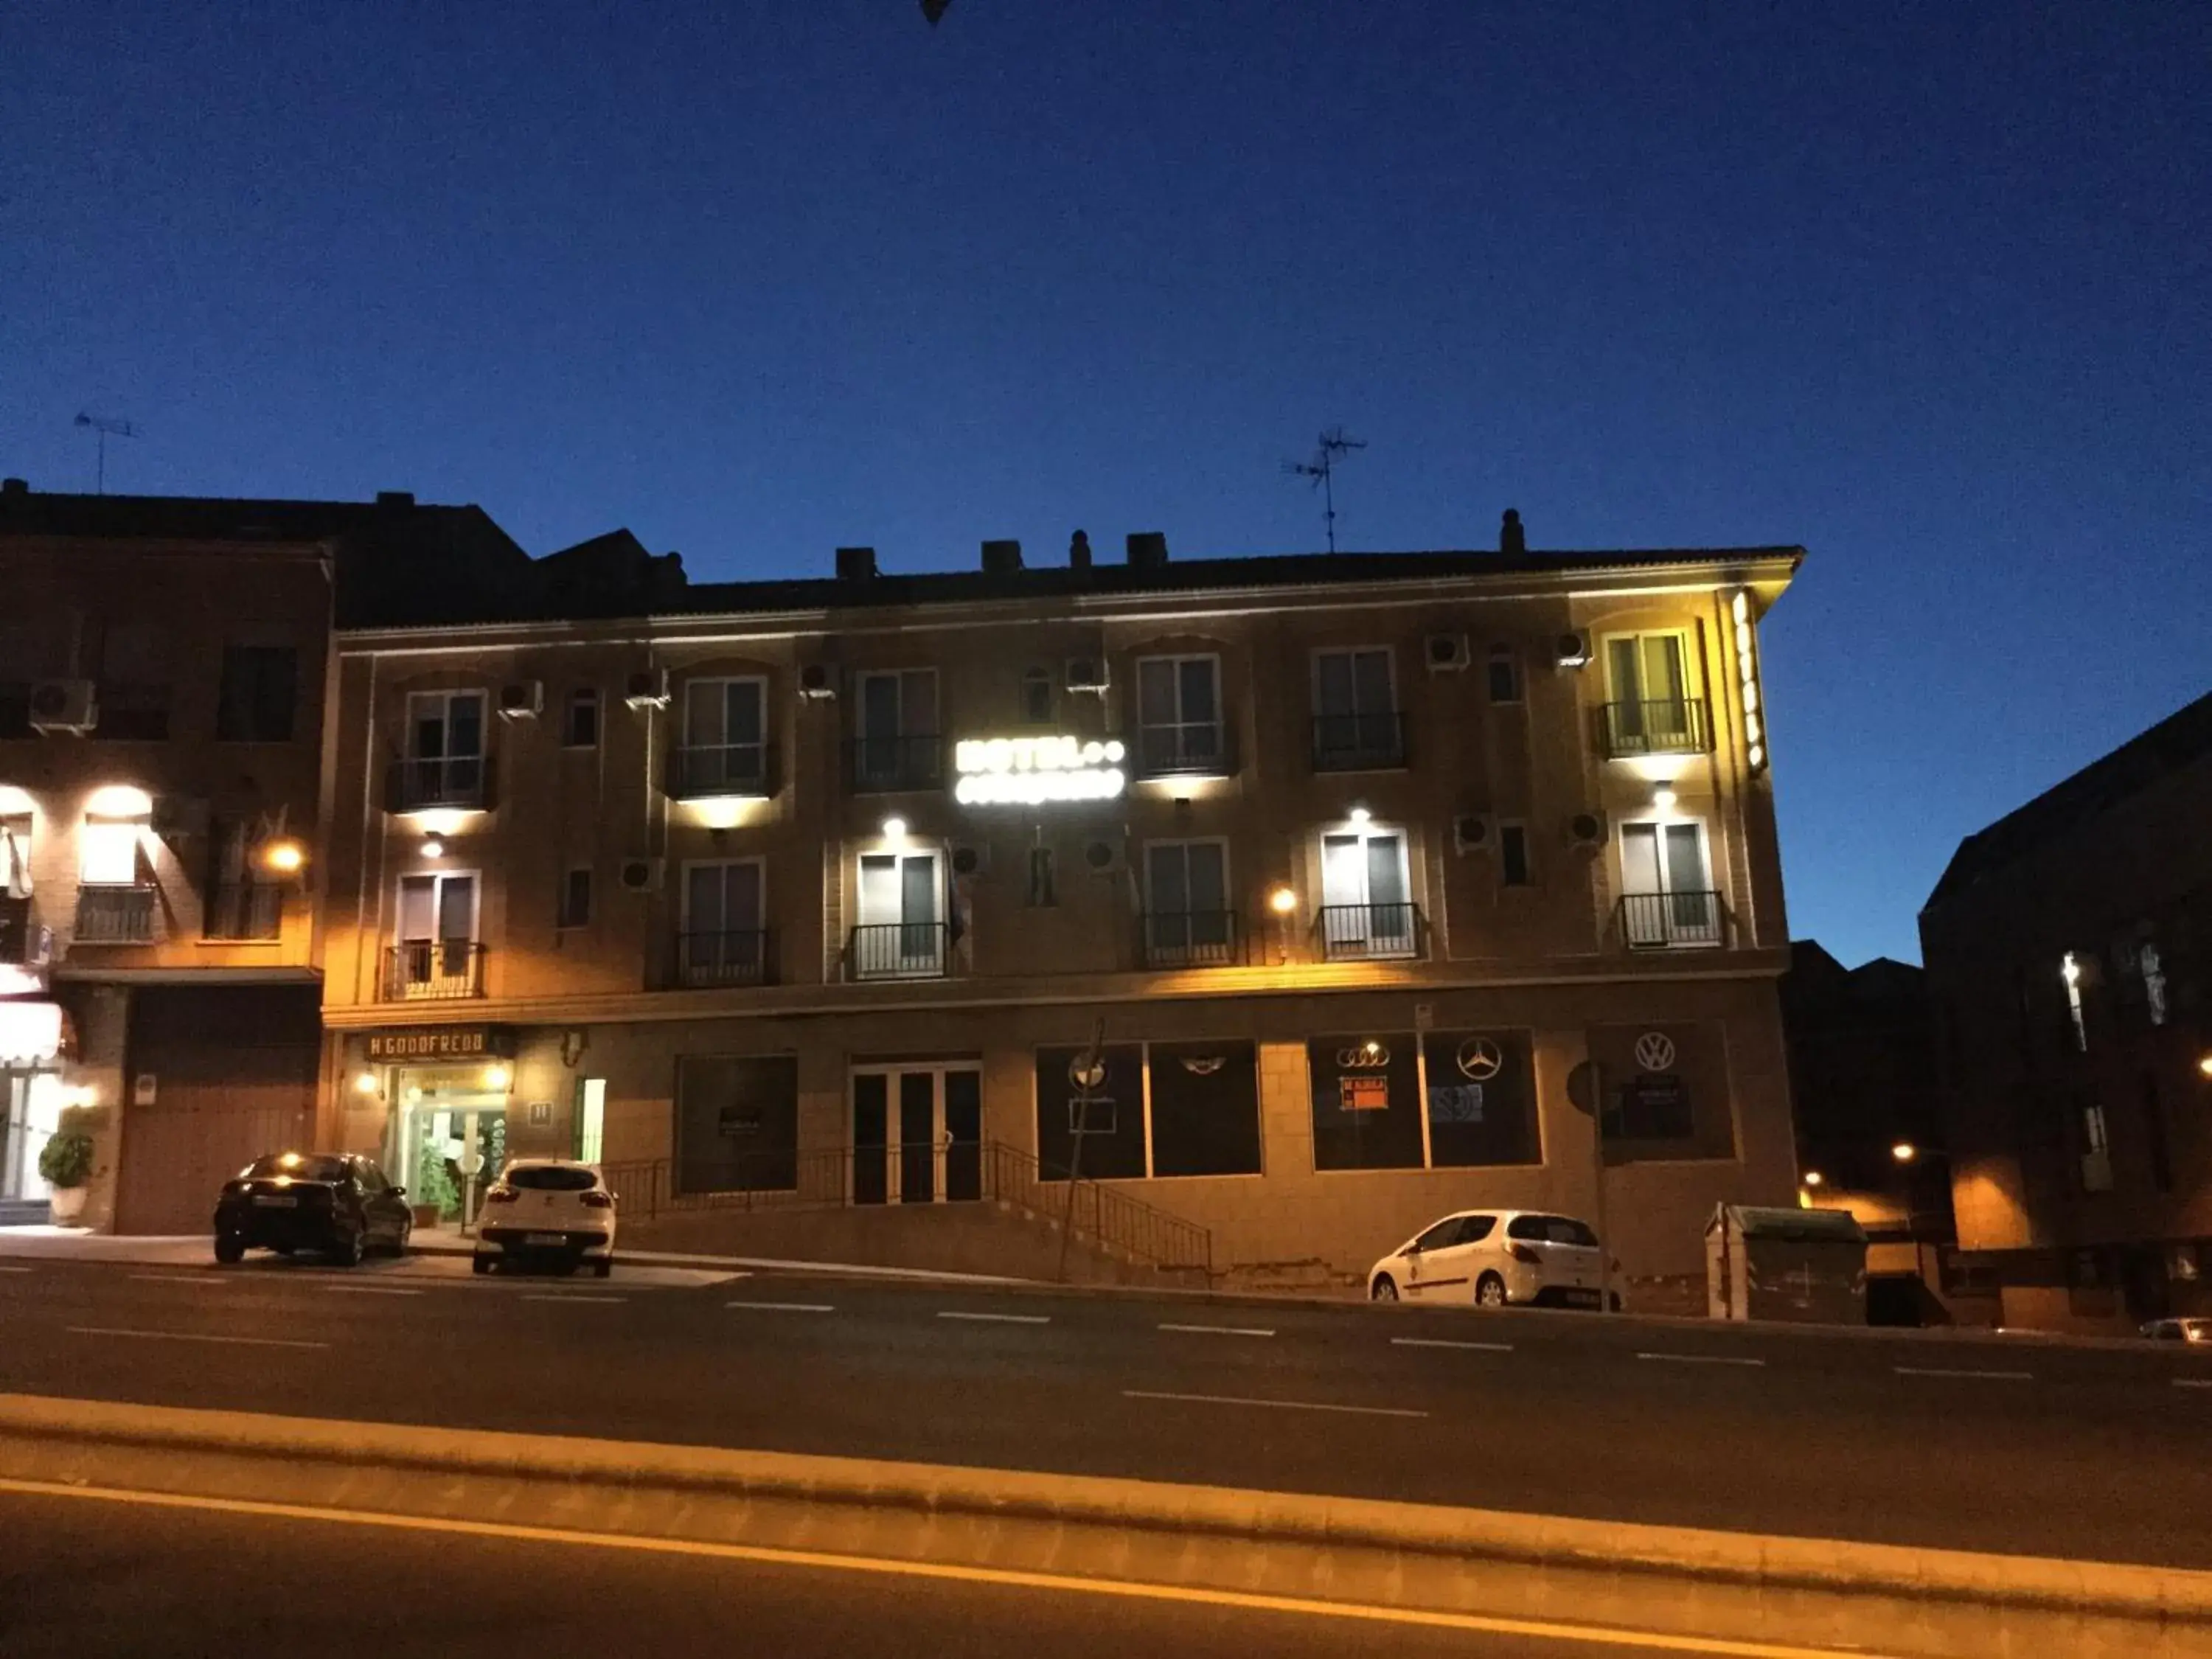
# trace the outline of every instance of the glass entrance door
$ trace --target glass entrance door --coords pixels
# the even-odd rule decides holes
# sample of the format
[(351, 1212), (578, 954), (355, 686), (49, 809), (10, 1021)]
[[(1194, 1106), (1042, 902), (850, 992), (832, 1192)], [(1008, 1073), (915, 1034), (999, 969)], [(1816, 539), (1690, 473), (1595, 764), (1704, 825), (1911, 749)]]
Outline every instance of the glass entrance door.
[(857, 1067), (851, 1079), (854, 1162), (851, 1191), (854, 1204), (917, 1204), (979, 1199), (982, 1194), (980, 1072), (971, 1064), (923, 1064)]
[(400, 1109), (395, 1115), (384, 1165), (393, 1181), (407, 1188), (407, 1202), (413, 1206), (437, 1206), (439, 1225), (472, 1225), (483, 1191), (495, 1180), (507, 1161), (506, 1092), (485, 1088), (477, 1074), (404, 1069), (399, 1073)]

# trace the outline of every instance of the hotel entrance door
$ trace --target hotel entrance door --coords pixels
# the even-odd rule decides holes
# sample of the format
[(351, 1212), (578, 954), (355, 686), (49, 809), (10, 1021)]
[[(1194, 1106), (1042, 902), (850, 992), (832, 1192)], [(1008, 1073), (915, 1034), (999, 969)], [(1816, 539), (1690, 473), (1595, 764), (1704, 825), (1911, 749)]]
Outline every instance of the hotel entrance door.
[(853, 1137), (852, 1200), (858, 1205), (974, 1200), (982, 1196), (980, 1072), (972, 1062), (918, 1062), (854, 1067), (851, 1079)]

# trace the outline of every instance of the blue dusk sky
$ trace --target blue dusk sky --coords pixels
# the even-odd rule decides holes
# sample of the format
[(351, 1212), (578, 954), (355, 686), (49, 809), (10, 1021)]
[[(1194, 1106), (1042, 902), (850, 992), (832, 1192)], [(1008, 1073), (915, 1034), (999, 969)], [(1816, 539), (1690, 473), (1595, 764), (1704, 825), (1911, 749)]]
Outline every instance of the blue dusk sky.
[(382, 488), (482, 504), (534, 552), (623, 524), (705, 578), (825, 572), (836, 544), (872, 542), (893, 569), (965, 567), (994, 535), (1056, 559), (1079, 525), (1112, 557), (1128, 529), (1162, 529), (1182, 556), (1316, 549), (1320, 503), (1281, 469), (1333, 423), (1368, 441), (1340, 476), (1342, 543), (1352, 550), (1493, 546), (1500, 509), (1518, 506), (1539, 548), (1802, 543), (1811, 556), (1764, 639), (1792, 921), (1846, 960), (1917, 954), (1914, 914), (1958, 839), (2205, 690), (2212, 676), (2212, 5), (1662, 0), (1568, 5), (1441, 0), (956, 0), (933, 31), (912, 0), (278, 5), (16, 0), (0, 21), (0, 469), (48, 489), (89, 488), (94, 459), (80, 409), (131, 418), (143, 435), (110, 445), (108, 487), (126, 492), (362, 497)]

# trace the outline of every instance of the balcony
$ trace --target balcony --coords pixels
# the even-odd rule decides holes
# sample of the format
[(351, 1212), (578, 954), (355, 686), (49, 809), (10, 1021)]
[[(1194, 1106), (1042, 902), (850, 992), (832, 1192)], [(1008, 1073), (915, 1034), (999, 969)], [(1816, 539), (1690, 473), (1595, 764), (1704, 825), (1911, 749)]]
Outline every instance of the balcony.
[(1610, 760), (1650, 756), (1708, 753), (1712, 745), (1706, 705), (1701, 699), (1674, 699), (1664, 701), (1634, 701), (1607, 703), (1601, 709), (1600, 734), (1604, 754)]
[(1231, 910), (1147, 912), (1141, 917), (1145, 965), (1158, 969), (1240, 965), (1244, 959), (1238, 915)]
[(1618, 909), (1621, 935), (1632, 950), (1718, 947), (1725, 943), (1725, 914), (1720, 893), (1711, 890), (1680, 890), (1668, 893), (1628, 894), (1620, 897)]
[(1417, 956), (1422, 948), (1425, 923), (1418, 906), (1410, 902), (1324, 905), (1317, 913), (1314, 929), (1326, 960), (1409, 959)]
[(775, 749), (764, 743), (679, 746), (671, 752), (665, 787), (669, 798), (680, 800), (739, 798), (765, 798), (774, 793)]
[(274, 940), (281, 936), (283, 889), (268, 882), (218, 883), (209, 893), (203, 920), (203, 937), (210, 940), (234, 941)]
[(484, 996), (484, 946), (468, 940), (406, 940), (387, 950), (380, 1000), (393, 1002), (468, 1000)]
[(848, 772), (854, 793), (866, 794), (935, 790), (942, 788), (944, 768), (943, 742), (936, 733), (861, 737), (847, 743)]
[(684, 933), (677, 938), (676, 982), (684, 988), (708, 988), (732, 986), (754, 986), (771, 982), (769, 936), (766, 930), (753, 930)]
[(407, 757), (392, 762), (387, 775), (386, 811), (398, 814), (438, 810), (482, 810), (489, 806), (489, 757), (480, 755), (449, 757)]
[(157, 893), (150, 884), (85, 885), (79, 888), (74, 943), (77, 945), (143, 945), (153, 942)]
[(1313, 720), (1313, 767), (1317, 773), (1401, 769), (1407, 764), (1404, 716), (1395, 710), (1322, 716)]
[(1238, 769), (1228, 732), (1219, 722), (1172, 722), (1138, 726), (1125, 738), (1133, 760), (1132, 773), (1140, 778), (1232, 776)]
[(848, 979), (857, 981), (940, 978), (945, 976), (949, 951), (949, 927), (942, 922), (862, 925), (852, 928), (845, 956)]

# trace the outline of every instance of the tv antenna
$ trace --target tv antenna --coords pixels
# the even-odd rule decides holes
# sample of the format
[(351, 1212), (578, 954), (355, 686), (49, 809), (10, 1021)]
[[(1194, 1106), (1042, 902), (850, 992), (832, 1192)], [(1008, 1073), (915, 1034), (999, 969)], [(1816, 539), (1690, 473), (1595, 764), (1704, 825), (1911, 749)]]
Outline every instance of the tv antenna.
[(1328, 428), (1318, 435), (1316, 450), (1310, 462), (1285, 462), (1285, 473), (1304, 478), (1323, 491), (1325, 502), (1325, 521), (1329, 553), (1336, 553), (1335, 522), (1337, 516), (1333, 493), (1333, 473), (1339, 462), (1352, 452), (1366, 448), (1366, 442), (1348, 437), (1340, 426)]
[(133, 425), (127, 421), (80, 411), (73, 422), (76, 427), (94, 429), (97, 435), (96, 464), (96, 494), (104, 494), (104, 474), (105, 445), (109, 435), (127, 438), (138, 435)]

